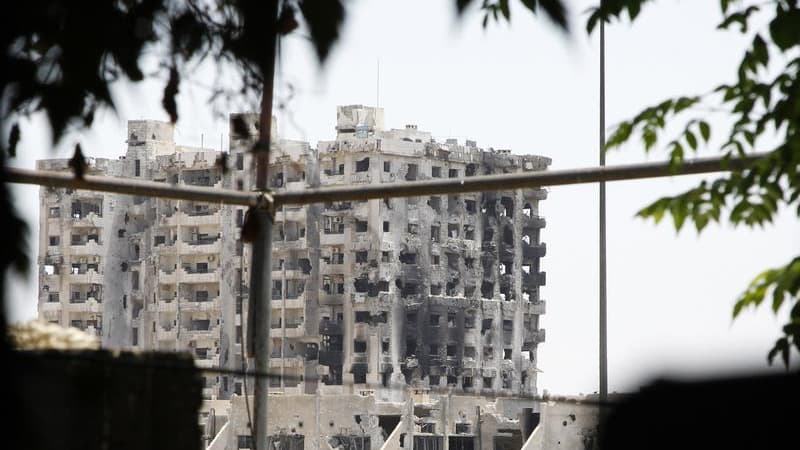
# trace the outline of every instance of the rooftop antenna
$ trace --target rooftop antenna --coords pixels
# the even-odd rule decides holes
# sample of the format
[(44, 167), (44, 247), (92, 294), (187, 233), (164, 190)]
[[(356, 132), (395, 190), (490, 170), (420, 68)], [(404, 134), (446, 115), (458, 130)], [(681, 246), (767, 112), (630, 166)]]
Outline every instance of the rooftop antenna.
[(377, 62), (377, 68), (376, 89), (376, 108), (380, 108), (380, 61), (378, 57)]
[[(602, 403), (608, 400), (607, 338), (607, 276), (606, 253), (606, 184), (602, 180), (599, 184), (599, 398)], [(600, 36), (599, 89), (599, 167), (605, 167), (605, 146), (606, 142), (605, 129), (605, 34), (604, 25), (605, 19), (601, 19), (599, 28)]]

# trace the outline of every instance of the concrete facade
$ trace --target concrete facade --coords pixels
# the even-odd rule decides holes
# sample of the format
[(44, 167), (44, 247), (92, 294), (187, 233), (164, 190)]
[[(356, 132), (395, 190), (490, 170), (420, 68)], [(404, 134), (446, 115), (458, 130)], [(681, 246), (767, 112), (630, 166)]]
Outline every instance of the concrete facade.
[[(539, 202), (547, 197), (544, 189), (519, 189), (462, 195), (416, 197), (284, 207), (276, 212), (273, 251), (271, 369), (286, 376), (272, 381), (271, 391), (285, 395), (371, 395), (375, 402), (406, 402), (404, 387), (456, 389), (472, 393), (536, 394), (536, 348), (546, 337), (538, 322), (546, 307), (538, 292), (546, 279), (539, 262), (546, 249), (539, 236), (545, 222), (539, 214)], [(43, 188), (40, 198), (40, 319), (96, 332), (107, 347), (192, 351), (199, 366), (241, 369), (247, 310), (249, 247), (239, 239), (245, 209), (225, 205)], [(412, 124), (402, 129), (383, 129), (383, 109), (352, 105), (337, 108), (336, 138), (313, 147), (306, 142), (274, 140), (270, 160), (270, 190), (282, 191), (350, 184), (402, 183), (406, 181), (545, 170), (551, 161), (547, 157), (513, 155), (507, 150), (479, 149), (475, 142), (438, 141)], [(251, 132), (243, 136), (232, 125), (227, 170), (215, 163), (220, 152), (174, 145), (171, 125), (153, 121), (129, 121), (126, 154), (117, 160), (89, 159), (89, 173), (249, 191), (253, 186), (250, 152), (257, 134), (257, 115), (237, 114)], [(204, 393), (205, 399), (226, 399), (243, 392), (241, 378), (208, 376)], [(36, 164), (40, 170), (68, 170), (67, 160), (45, 160)]]

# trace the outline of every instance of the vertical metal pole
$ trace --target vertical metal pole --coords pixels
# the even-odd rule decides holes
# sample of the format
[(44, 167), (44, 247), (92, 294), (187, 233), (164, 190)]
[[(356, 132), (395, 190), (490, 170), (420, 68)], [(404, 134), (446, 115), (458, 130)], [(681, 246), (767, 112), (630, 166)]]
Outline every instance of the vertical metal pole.
[[(255, 208), (258, 230), (252, 251), (250, 313), (254, 316), (252, 322), (254, 330), (249, 333), (254, 339), (252, 346), (255, 356), (255, 370), (260, 373), (268, 373), (269, 361), (271, 295), (271, 278), (272, 230), (273, 220), (272, 213), (263, 204)], [(254, 153), (256, 166), (256, 189), (264, 193), (268, 187), (269, 154), (271, 142), (272, 108), (277, 37), (275, 26), (278, 13), (278, 0), (273, 0), (269, 6), (271, 16), (264, 18), (267, 22), (265, 26), (270, 27), (272, 32), (266, 33), (268, 37), (265, 47), (264, 57), (260, 65), (264, 77), (259, 126), (259, 141)], [(255, 450), (267, 450), (267, 406), (269, 379), (259, 375), (255, 380), (254, 399), (254, 416)]]
[[(255, 370), (260, 373), (266, 373), (269, 368), (269, 363), (271, 275), (271, 262), (272, 244), (271, 240), (272, 228), (272, 218), (269, 212), (264, 208), (256, 208), (255, 213), (259, 227), (252, 253), (251, 292), (251, 304), (253, 308), (250, 312), (254, 317), (254, 340), (253, 345), (255, 357)], [(267, 403), (269, 379), (258, 375), (255, 379), (254, 398), (254, 429), (256, 450), (267, 450)]]
[[(607, 291), (606, 281), (607, 277), (606, 258), (606, 188), (605, 181), (600, 181), (599, 186), (599, 393), (601, 402), (605, 402), (607, 398)], [(605, 43), (604, 20), (600, 20), (600, 50), (599, 123), (599, 163), (601, 167), (605, 166)]]

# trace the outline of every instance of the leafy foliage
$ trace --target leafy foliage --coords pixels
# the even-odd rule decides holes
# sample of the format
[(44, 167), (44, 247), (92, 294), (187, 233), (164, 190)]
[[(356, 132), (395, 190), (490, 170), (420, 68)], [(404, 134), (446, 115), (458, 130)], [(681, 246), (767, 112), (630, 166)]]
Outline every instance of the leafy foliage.
[[(759, 150), (758, 139), (767, 134), (777, 133), (782, 141), (751, 167), (719, 177), (711, 183), (705, 182), (679, 195), (659, 199), (641, 210), (637, 215), (660, 222), (666, 214), (671, 215), (676, 229), (680, 230), (687, 220), (691, 220), (699, 233), (711, 222), (720, 222), (724, 210), (730, 223), (752, 227), (770, 224), (781, 207), (795, 208), (800, 217), (800, 56), (800, 12), (795, 1), (775, 1), (767, 32), (758, 29), (737, 68), (734, 83), (721, 85), (706, 94), (666, 100), (617, 125), (607, 142), (607, 149), (617, 148), (636, 135), (640, 136), (647, 152), (654, 148), (667, 124), (685, 118), (685, 126), (680, 135), (666, 143), (673, 168), (678, 169), (687, 150), (697, 151), (699, 145), (708, 143), (712, 130), (704, 116), (709, 109), (723, 111), (735, 120), (719, 147), (725, 158), (731, 159)], [(735, 319), (745, 307), (757, 307), (770, 295), (775, 313), (784, 303), (793, 303), (789, 322), (783, 328), (783, 335), (768, 354), (769, 363), (779, 353), (788, 369), (791, 345), (800, 350), (800, 255), (783, 267), (768, 270), (756, 277), (735, 304), (733, 314)], [(721, 0), (721, 10), (724, 17), (718, 28), (728, 30), (735, 24), (738, 32), (748, 33), (751, 19), (758, 13), (765, 13), (759, 5), (732, 10), (737, 1)], [(591, 31), (598, 21), (620, 16), (625, 10), (633, 20), (644, 1), (608, 1), (593, 11), (587, 27)]]
[[(533, 14), (537, 14), (539, 8), (541, 8), (547, 16), (556, 26), (565, 31), (568, 31), (569, 27), (567, 16), (567, 11), (561, 0), (520, 0), (521, 5)], [(483, 27), (486, 28), (491, 19), (498, 23), (502, 18), (510, 23), (511, 17), (511, 11), (509, 0), (482, 0), (480, 8), (483, 13)], [(474, 0), (455, 0), (456, 9), (459, 14), (463, 14), (474, 2)]]

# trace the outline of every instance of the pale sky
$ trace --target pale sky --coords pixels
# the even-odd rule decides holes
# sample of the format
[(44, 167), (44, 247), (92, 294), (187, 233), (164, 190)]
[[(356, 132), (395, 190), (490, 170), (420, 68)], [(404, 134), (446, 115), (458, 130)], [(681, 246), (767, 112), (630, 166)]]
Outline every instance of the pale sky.
[[(277, 95), (286, 99), (290, 81), (296, 94), (278, 114), (281, 137), (316, 141), (334, 138), (336, 104), (376, 104), (377, 64), (380, 59), (380, 106), (384, 107), (387, 128), (414, 124), (441, 140), (450, 137), (475, 139), (480, 146), (551, 156), (553, 169), (588, 167), (598, 163), (598, 36), (586, 37), (582, 12), (597, 1), (571, 1), (573, 33), (567, 37), (543, 19), (532, 18), (512, 1), (512, 23), (481, 28), (478, 14), (457, 21), (450, 1), (407, 1), (352, 0), (344, 36), (321, 70), (306, 39), (291, 36), (284, 43)], [(784, 264), (800, 251), (800, 225), (791, 211), (784, 211), (764, 230), (733, 229), (728, 223), (709, 226), (700, 237), (690, 226), (677, 235), (667, 220), (659, 226), (634, 218), (636, 211), (657, 197), (680, 192), (713, 175), (609, 183), (608, 188), (608, 250), (609, 390), (632, 391), (659, 374), (690, 376), (766, 367), (766, 356), (789, 312), (784, 309), (777, 319), (767, 307), (731, 321), (732, 304), (751, 278), (764, 269)], [(715, 30), (720, 18), (717, 2), (662, 0), (646, 7), (635, 25), (616, 22), (607, 28), (607, 122), (610, 126), (667, 97), (706, 92), (722, 82), (730, 82), (746, 41), (734, 33)], [(597, 391), (597, 304), (598, 300), (597, 185), (552, 188), (540, 208), (548, 223), (541, 235), (549, 250), (541, 262), (548, 282), (541, 292), (548, 308), (540, 323), (547, 331), (547, 341), (539, 347), (539, 388), (563, 395)], [(22, 143), (14, 165), (33, 168), (36, 158), (68, 157), (76, 140), (90, 156), (115, 158), (123, 154), (127, 119), (168, 119), (160, 105), (164, 80), (134, 87), (120, 82), (112, 92), (120, 105), (118, 113), (100, 113), (91, 132), (70, 136), (57, 151), (50, 151), (42, 118), (24, 123)], [(212, 71), (209, 66), (197, 71), (198, 82), (181, 86), (176, 143), (199, 146), (202, 133), (206, 147), (219, 149), (221, 133), (227, 151), (227, 121), (214, 115), (206, 102)], [(11, 317), (20, 320), (36, 317), (36, 268), (12, 287)], [(15, 187), (17, 206), (31, 225), (31, 250), (35, 264), (38, 227), (38, 187)], [(646, 156), (637, 142), (607, 156), (608, 165), (665, 159), (663, 150)], [(713, 143), (720, 142), (723, 122), (719, 116), (706, 118), (714, 126)]]

